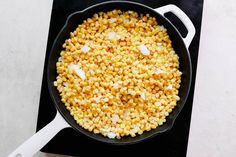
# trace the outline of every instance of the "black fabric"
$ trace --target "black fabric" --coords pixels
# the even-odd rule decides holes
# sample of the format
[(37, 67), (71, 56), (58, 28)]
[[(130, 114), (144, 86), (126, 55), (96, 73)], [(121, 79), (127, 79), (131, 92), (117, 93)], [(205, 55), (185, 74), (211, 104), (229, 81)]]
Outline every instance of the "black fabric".
[[(135, 0), (138, 2), (142, 3), (154, 8), (169, 4), (175, 4), (187, 14), (193, 22), (196, 29), (196, 34), (191, 45), (190, 45), (189, 49), (191, 56), (193, 71), (192, 84), (189, 96), (185, 105), (181, 113), (178, 117), (172, 129), (168, 132), (157, 136), (149, 140), (147, 140), (138, 144), (123, 146), (115, 146), (95, 141), (83, 135), (78, 133), (71, 128), (65, 129), (58, 133), (41, 151), (45, 152), (68, 155), (79, 156), (102, 155), (100, 156), (122, 155), (129, 154), (138, 155), (144, 152), (148, 155), (152, 155), (156, 149), (157, 155), (171, 157), (181, 157), (186, 156), (187, 147), (191, 115), (195, 81), (199, 43), (202, 13), (203, 1), (201, 0)], [(67, 17), (74, 12), (103, 1), (99, 0), (72, 0), (68, 1), (64, 0), (54, 0), (52, 10), (49, 32), (43, 79), (40, 99), (37, 129), (38, 131), (40, 129), (50, 122), (55, 116), (56, 110), (50, 97), (47, 85), (46, 68), (48, 56), (53, 42), (55, 38), (64, 24)], [(186, 34), (186, 30), (181, 26), (181, 22), (171, 15), (170, 16), (170, 20), (174, 23), (181, 33)], [(90, 149), (92, 151), (86, 151)]]

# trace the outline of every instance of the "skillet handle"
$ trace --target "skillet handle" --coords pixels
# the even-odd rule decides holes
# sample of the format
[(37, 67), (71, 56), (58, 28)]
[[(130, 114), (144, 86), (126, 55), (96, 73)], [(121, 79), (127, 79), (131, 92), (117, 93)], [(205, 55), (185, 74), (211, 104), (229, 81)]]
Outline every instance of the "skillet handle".
[(57, 113), (55, 117), (52, 121), (39, 131), (22, 144), (7, 157), (31, 157), (37, 152), (53, 138), (58, 132), (64, 128), (69, 127), (70, 127), (69, 125), (60, 114), (57, 110)]
[(184, 38), (183, 39), (186, 45), (186, 47), (190, 47), (189, 46), (194, 36), (196, 31), (194, 26), (192, 22), (189, 18), (181, 9), (176, 6), (172, 4), (169, 5), (167, 5), (159, 8), (153, 9), (159, 13), (164, 16), (164, 14), (168, 12), (172, 12), (174, 14), (182, 21), (186, 28), (187, 28), (188, 32), (187, 36)]

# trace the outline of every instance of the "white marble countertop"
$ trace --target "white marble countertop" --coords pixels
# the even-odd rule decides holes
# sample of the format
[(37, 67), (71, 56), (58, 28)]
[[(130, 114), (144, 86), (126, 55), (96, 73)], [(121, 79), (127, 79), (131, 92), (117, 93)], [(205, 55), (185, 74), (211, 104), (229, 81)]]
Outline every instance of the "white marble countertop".
[[(52, 4), (52, 0), (26, 0), (22, 1), (14, 0), (0, 2), (0, 101), (0, 156), (6, 156), (35, 132), (40, 92), (45, 53)], [(220, 0), (205, 0), (204, 5), (203, 23), (202, 27), (199, 57), (192, 117), (187, 157), (207, 157), (211, 156), (218, 157), (234, 157), (236, 153), (236, 72), (236, 30), (235, 32), (236, 24), (236, 5), (235, 0), (222, 1)], [(37, 153), (35, 157), (53, 157), (53, 155), (42, 153)]]

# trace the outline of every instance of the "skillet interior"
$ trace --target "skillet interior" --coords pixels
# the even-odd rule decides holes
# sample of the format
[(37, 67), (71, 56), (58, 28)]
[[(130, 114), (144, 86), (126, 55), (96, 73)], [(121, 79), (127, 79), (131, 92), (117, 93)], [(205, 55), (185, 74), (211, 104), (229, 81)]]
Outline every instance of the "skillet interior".
[[(132, 2), (116, 1), (112, 1), (95, 5), (88, 8), (82, 11), (76, 12), (70, 15), (67, 20), (65, 25), (59, 33), (55, 40), (51, 50), (48, 62), (47, 77), (49, 91), (52, 98), (57, 109), (62, 115), (65, 119), (75, 130), (88, 136), (96, 140), (108, 143), (121, 145), (126, 144), (131, 144), (139, 142), (159, 134), (167, 131), (171, 129), (173, 125), (176, 118), (182, 109), (184, 105), (188, 95), (191, 83), (192, 70), (190, 57), (187, 49), (182, 39), (180, 34), (172, 24), (165, 18), (161, 15), (156, 12), (151, 8), (141, 4)], [(77, 28), (78, 24), (80, 24), (86, 19), (93, 16), (93, 14), (97, 13), (101, 11), (106, 12), (114, 9), (119, 9), (124, 11), (128, 10), (132, 10), (144, 14), (148, 13), (157, 19), (158, 23), (166, 28), (172, 42), (175, 50), (179, 57), (180, 66), (180, 70), (183, 74), (181, 80), (181, 86), (179, 90), (180, 101), (177, 102), (177, 105), (173, 111), (166, 119), (167, 120), (163, 125), (156, 128), (148, 132), (145, 132), (141, 135), (134, 137), (124, 137), (119, 140), (117, 139), (110, 139), (106, 137), (92, 133), (84, 129), (76, 123), (76, 122), (65, 107), (61, 100), (58, 90), (54, 87), (53, 83), (56, 79), (57, 74), (56, 71), (56, 63), (60, 55), (60, 51), (62, 50), (62, 46), (65, 40), (69, 38), (69, 33), (73, 31)]]

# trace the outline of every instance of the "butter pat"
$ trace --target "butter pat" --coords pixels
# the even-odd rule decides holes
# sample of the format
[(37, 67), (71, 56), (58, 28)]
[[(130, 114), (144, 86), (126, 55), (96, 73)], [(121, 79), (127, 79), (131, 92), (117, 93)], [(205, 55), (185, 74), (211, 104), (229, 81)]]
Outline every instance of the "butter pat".
[(150, 52), (145, 45), (142, 45), (138, 46), (138, 47), (143, 55), (150, 55)]
[(69, 70), (74, 72), (83, 80), (87, 79), (86, 78), (85, 73), (82, 69), (80, 69), (79, 65), (78, 65), (73, 64), (69, 66)]
[(116, 137), (116, 134), (112, 132), (110, 132), (106, 135), (108, 135), (108, 138), (113, 139)]
[(90, 49), (91, 48), (87, 46), (89, 45), (84, 45), (81, 49), (82, 52), (88, 52)]
[(114, 123), (118, 122), (119, 118), (119, 116), (117, 115), (113, 115), (111, 119), (113, 123)]

